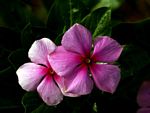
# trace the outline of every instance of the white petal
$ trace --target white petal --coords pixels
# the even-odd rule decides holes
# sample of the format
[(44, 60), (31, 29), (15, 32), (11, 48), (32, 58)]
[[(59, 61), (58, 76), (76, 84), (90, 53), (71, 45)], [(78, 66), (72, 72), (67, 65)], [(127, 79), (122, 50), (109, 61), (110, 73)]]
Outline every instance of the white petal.
[(50, 39), (46, 38), (43, 38), (34, 42), (29, 50), (28, 55), (32, 62), (34, 62), (38, 64), (43, 64), (47, 66), (49, 66), (48, 59), (47, 61), (47, 56), (54, 51), (56, 47), (55, 45)]
[(22, 88), (27, 91), (31, 91), (36, 90), (37, 86), (38, 86), (40, 81), (41, 81), (42, 77), (44, 77), (44, 76), (47, 72), (47, 68), (43, 66), (38, 65), (33, 63), (25, 63), (24, 65), (20, 66), (16, 73), (17, 73), (18, 79), (18, 81)]

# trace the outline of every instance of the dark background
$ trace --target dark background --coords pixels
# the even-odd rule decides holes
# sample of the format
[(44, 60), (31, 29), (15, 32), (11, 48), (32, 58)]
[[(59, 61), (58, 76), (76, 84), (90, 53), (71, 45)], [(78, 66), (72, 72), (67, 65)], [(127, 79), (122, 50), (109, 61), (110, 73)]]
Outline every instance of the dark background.
[[(139, 88), (143, 81), (150, 80), (150, 40), (149, 42), (150, 34), (150, 0), (114, 0), (114, 2), (111, 2), (111, 7), (106, 5), (99, 7), (92, 12), (92, 8), (102, 0), (0, 0), (0, 91), (0, 113), (25, 113), (55, 113), (100, 113), (135, 113), (139, 107), (136, 101), (136, 96)], [(84, 25), (94, 34), (95, 26), (99, 25), (96, 23), (109, 8), (112, 12), (111, 13), (111, 24), (105, 25), (104, 30), (100, 33), (106, 35), (111, 35), (111, 37), (117, 40), (120, 44), (124, 45), (124, 50), (122, 54), (117, 63), (121, 69), (121, 74), (122, 78), (116, 92), (112, 95), (104, 92), (99, 91), (98, 89), (94, 88), (93, 92), (89, 95), (83, 96), (77, 98), (73, 98), (65, 97), (63, 102), (59, 105), (54, 107), (49, 107), (43, 103), (37, 93), (33, 92), (27, 93), (19, 86), (17, 77), (16, 72), (19, 66), (26, 62), (30, 61), (27, 55), (29, 49), (31, 45), (34, 41), (43, 37), (47, 37), (54, 41), (58, 45), (60, 44), (61, 38), (63, 34), (69, 27), (75, 23), (80, 23)], [(88, 14), (92, 15), (89, 20), (83, 21), (83, 20)]]

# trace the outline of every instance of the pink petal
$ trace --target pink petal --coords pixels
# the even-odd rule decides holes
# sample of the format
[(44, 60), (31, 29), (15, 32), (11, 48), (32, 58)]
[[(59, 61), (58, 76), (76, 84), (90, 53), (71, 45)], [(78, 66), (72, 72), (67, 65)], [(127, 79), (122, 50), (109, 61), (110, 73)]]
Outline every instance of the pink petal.
[(47, 72), (48, 71), (47, 68), (46, 68), (43, 66), (38, 65), (33, 63), (25, 63), (24, 65), (20, 66), (18, 70), (16, 72), (18, 77), (18, 81), (22, 88), (27, 91), (31, 91), (36, 90), (36, 89), (39, 84), (41, 80)]
[(79, 24), (74, 24), (64, 35), (62, 39), (62, 45), (65, 49), (70, 51), (79, 53), (84, 56), (84, 55), (88, 55), (90, 54), (90, 50), (92, 45), (92, 36), (90, 32), (83, 26)]
[(55, 78), (55, 80), (61, 89), (61, 90), (65, 96), (67, 96), (74, 97), (84, 95), (91, 93), (93, 86), (93, 82), (91, 78), (90, 78), (88, 74), (88, 70), (86, 66), (82, 66), (77, 69), (76, 70), (73, 74), (72, 72), (72, 75), (62, 78), (58, 77)]
[(50, 54), (48, 58), (51, 65), (51, 66), (56, 73), (61, 76), (67, 75), (71, 74), (74, 69), (81, 63), (81, 56), (80, 56), (76, 53), (66, 51), (62, 46), (60, 46), (51, 54)]
[(94, 79), (96, 85), (100, 90), (108, 92), (113, 93), (116, 89), (120, 80), (120, 70), (117, 66), (104, 64), (92, 64), (90, 67), (91, 72)]
[(35, 41), (32, 45), (28, 53), (28, 55), (32, 62), (34, 62), (38, 64), (43, 64), (47, 66), (49, 66), (49, 64), (47, 58), (48, 54), (49, 54), (54, 51), (56, 47), (55, 45), (50, 39), (46, 38), (42, 38), (42, 39)]
[(142, 108), (138, 110), (137, 113), (150, 113), (150, 108)]
[(123, 49), (123, 48), (118, 42), (113, 39), (106, 36), (102, 36), (104, 37), (98, 37), (95, 42), (94, 51), (92, 57), (95, 61), (104, 62), (112, 62), (116, 61), (119, 57)]
[(65, 83), (66, 79), (63, 77), (61, 77), (57, 75), (55, 75), (54, 78), (56, 82), (64, 96), (75, 97), (80, 96), (80, 95), (72, 93), (66, 92), (66, 88)]
[(138, 106), (145, 107), (150, 107), (150, 81), (145, 81), (141, 86), (138, 93), (137, 98), (137, 103), (140, 105)]
[(50, 106), (59, 104), (63, 99), (63, 96), (60, 90), (55, 83), (51, 75), (47, 75), (42, 81), (38, 87), (37, 90), (39, 94), (43, 100), (47, 105), (51, 105)]

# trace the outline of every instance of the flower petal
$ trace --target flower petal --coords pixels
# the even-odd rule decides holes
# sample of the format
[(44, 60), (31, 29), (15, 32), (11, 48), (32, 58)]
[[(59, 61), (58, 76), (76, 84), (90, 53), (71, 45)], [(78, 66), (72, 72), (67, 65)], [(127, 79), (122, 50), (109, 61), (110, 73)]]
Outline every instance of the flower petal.
[(81, 56), (79, 56), (79, 54), (71, 52), (66, 51), (62, 46), (60, 46), (51, 54), (50, 54), (48, 58), (52, 68), (58, 75), (62, 76), (69, 75), (76, 67), (77, 66), (81, 63)]
[(96, 85), (100, 90), (112, 93), (116, 90), (116, 86), (117, 87), (120, 80), (120, 70), (117, 66), (104, 64), (92, 64), (90, 67), (91, 72), (94, 79)]
[(62, 45), (65, 49), (70, 51), (79, 53), (84, 56), (84, 55), (88, 55), (90, 54), (90, 50), (92, 45), (92, 36), (90, 32), (83, 26), (79, 24), (75, 24), (66, 32), (65, 33), (62, 39)]
[(25, 63), (24, 65), (20, 66), (18, 70), (17, 69), (16, 73), (18, 77), (18, 81), (22, 88), (27, 91), (31, 91), (36, 90), (36, 89), (39, 84), (39, 83), (44, 76), (47, 72), (48, 71), (46, 67), (42, 66), (32, 63)]
[(91, 78), (90, 78), (88, 74), (88, 70), (86, 66), (81, 66), (73, 73), (72, 74), (72, 75), (64, 77), (65, 78), (58, 78), (60, 77), (55, 78), (55, 80), (61, 89), (61, 90), (65, 96), (67, 96), (74, 97), (84, 95), (91, 93), (93, 86), (93, 82)]
[(123, 49), (123, 48), (118, 42), (113, 39), (106, 36), (102, 36), (104, 37), (98, 37), (96, 40), (94, 46), (95, 44), (94, 51), (92, 57), (95, 61), (104, 62), (112, 62), (116, 61), (119, 57)]
[(50, 39), (46, 38), (43, 38), (34, 42), (29, 50), (28, 55), (32, 62), (38, 63), (39, 64), (43, 64), (47, 66), (49, 66), (49, 64), (47, 58), (48, 54), (49, 54), (54, 51), (56, 47), (55, 45)]
[(55, 75), (54, 78), (56, 82), (64, 96), (74, 97), (81, 96), (77, 94), (67, 93), (66, 92), (65, 79), (64, 77), (61, 77), (57, 75)]
[(136, 112), (139, 113), (150, 113), (150, 108), (141, 108)]
[(150, 81), (145, 81), (141, 86), (138, 93), (137, 98), (137, 103), (140, 105), (138, 106), (145, 107), (150, 107)]
[(42, 81), (39, 85), (37, 89), (38, 92), (41, 97), (46, 104), (52, 106), (52, 105), (56, 105), (60, 103), (63, 99), (63, 96), (60, 90), (55, 83), (51, 75), (47, 75)]

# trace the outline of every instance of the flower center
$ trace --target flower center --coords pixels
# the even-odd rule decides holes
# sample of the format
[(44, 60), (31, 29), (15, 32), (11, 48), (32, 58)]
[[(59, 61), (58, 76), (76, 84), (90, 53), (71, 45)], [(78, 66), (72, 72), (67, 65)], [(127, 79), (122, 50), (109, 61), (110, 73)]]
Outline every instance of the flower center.
[(48, 70), (49, 75), (53, 76), (55, 73), (53, 70), (54, 69), (49, 68), (49, 72)]
[(49, 72), (52, 76), (55, 72), (53, 70), (50, 70)]
[(86, 58), (85, 61), (86, 64), (90, 64), (91, 63), (91, 59), (90, 58)]

